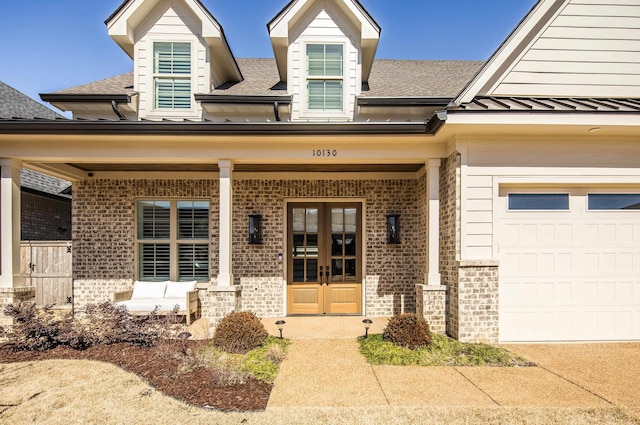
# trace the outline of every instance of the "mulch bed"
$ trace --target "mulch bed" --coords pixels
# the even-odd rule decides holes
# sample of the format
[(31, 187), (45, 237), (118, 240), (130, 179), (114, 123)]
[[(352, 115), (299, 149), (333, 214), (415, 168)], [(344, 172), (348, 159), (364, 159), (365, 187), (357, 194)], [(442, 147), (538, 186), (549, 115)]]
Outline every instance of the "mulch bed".
[[(16, 352), (6, 346), (0, 346), (0, 363), (5, 363), (55, 359), (81, 359), (108, 362), (118, 366), (143, 378), (152, 386), (167, 395), (195, 406), (213, 408), (228, 411), (252, 411), (265, 409), (272, 389), (272, 385), (250, 377), (244, 384), (224, 385), (215, 385), (215, 371), (202, 368), (178, 374), (174, 373), (178, 367), (178, 360), (161, 355), (158, 347), (144, 347), (127, 344), (114, 344), (112, 345), (101, 345), (82, 350), (76, 350), (66, 347), (58, 347), (54, 349), (40, 352), (32, 351), (24, 351)], [(191, 347), (197, 347), (200, 342), (189, 342)]]

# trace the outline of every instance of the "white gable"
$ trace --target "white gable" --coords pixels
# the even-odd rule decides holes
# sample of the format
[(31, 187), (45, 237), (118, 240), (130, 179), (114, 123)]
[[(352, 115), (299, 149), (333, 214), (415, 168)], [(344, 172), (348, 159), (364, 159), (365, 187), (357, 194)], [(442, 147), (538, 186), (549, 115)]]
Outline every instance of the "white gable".
[(295, 29), (306, 26), (300, 22), (309, 22), (309, 17), (316, 18), (318, 9), (331, 10), (337, 12), (331, 14), (334, 19), (339, 15), (343, 18), (342, 29), (351, 28), (353, 39), (358, 45), (361, 51), (362, 75), (362, 80), (367, 82), (375, 54), (381, 30), (378, 25), (357, 0), (293, 0), (267, 25), (280, 75), (282, 81), (288, 81), (289, 75), (289, 67), (288, 48), (299, 34)]
[[(308, 15), (308, 19), (299, 21), (297, 28), (293, 28), (290, 32), (294, 39), (289, 47), (289, 72), (288, 91), (293, 94), (292, 111), (292, 120), (344, 120), (353, 119), (355, 111), (355, 96), (361, 93), (361, 65), (359, 59), (359, 46), (354, 43), (354, 39), (359, 41), (350, 24), (331, 4), (318, 4), (316, 10)], [(306, 43), (339, 43), (344, 45), (345, 68), (344, 77), (344, 100), (345, 110), (332, 116), (305, 111), (306, 97), (306, 82), (305, 78), (306, 58)]]
[(461, 97), (459, 101), (466, 102), (478, 95), (499, 96), (597, 97), (640, 97), (640, 0), (542, 0), (505, 43)]

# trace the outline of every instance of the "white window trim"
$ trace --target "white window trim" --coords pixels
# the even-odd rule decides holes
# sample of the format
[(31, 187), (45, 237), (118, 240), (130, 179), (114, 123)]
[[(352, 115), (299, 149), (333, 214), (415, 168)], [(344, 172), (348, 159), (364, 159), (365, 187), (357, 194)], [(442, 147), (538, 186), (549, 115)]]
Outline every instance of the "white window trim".
[[(209, 249), (209, 256), (208, 261), (209, 275), (207, 280), (211, 280), (211, 259), (212, 255), (211, 244), (212, 237), (211, 220), (211, 213), (212, 203), (210, 198), (184, 198), (162, 197), (142, 197), (134, 199), (134, 227), (133, 225), (135, 247), (134, 252), (135, 259), (134, 263), (136, 280), (141, 280), (140, 271), (140, 245), (146, 243), (168, 243), (170, 252), (170, 281), (179, 281), (179, 257), (177, 248), (181, 243), (186, 244), (207, 245)], [(170, 203), (170, 230), (169, 239), (138, 239), (138, 206), (140, 201), (161, 201)], [(205, 239), (178, 239), (177, 202), (209, 202), (209, 237), (205, 242)]]
[[(149, 50), (147, 64), (149, 72), (147, 80), (149, 108), (145, 117), (153, 119), (169, 118), (196, 118), (198, 111), (194, 95), (197, 80), (196, 75), (198, 67), (197, 60), (197, 46), (193, 39), (170, 37), (157, 37), (148, 40), (149, 46)], [(190, 79), (191, 95), (190, 108), (178, 109), (160, 108), (156, 108), (155, 81), (156, 77), (161, 77), (166, 74), (156, 74), (154, 71), (155, 67), (154, 50), (155, 43), (169, 43), (167, 42), (180, 43), (188, 43), (191, 47), (191, 68)]]
[[(300, 117), (304, 119), (320, 119), (335, 118), (346, 119), (349, 115), (349, 108), (348, 99), (350, 71), (348, 68), (348, 58), (350, 53), (348, 49), (348, 43), (342, 38), (338, 39), (323, 39), (319, 40), (313, 39), (305, 39), (300, 42), (301, 49), (300, 54), (300, 81), (299, 85), (300, 89)], [(308, 66), (307, 61), (307, 45), (343, 45), (343, 74), (341, 78), (309, 78), (307, 71)], [(308, 94), (307, 83), (310, 79), (326, 80), (329, 79), (342, 80), (343, 84), (342, 91), (342, 111), (324, 111), (308, 109)]]

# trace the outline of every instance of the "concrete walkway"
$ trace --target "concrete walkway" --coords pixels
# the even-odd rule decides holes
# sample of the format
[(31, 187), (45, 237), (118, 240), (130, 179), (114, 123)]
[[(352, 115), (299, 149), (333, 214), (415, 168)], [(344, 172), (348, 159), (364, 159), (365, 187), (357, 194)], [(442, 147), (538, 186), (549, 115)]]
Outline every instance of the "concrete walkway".
[[(640, 344), (591, 344), (584, 346), (566, 344), (525, 346), (515, 345), (508, 348), (538, 363), (541, 367), (505, 368), (479, 367), (438, 367), (376, 366), (368, 364), (359, 352), (356, 337), (363, 334), (362, 318), (326, 318), (285, 318), (284, 336), (293, 339), (287, 358), (282, 365), (268, 404), (268, 409), (288, 407), (477, 407), (610, 408), (617, 407), (640, 408), (640, 384), (635, 380), (640, 374)], [(370, 333), (380, 333), (387, 319), (374, 319)], [(277, 329), (266, 324), (272, 334), (277, 334)]]

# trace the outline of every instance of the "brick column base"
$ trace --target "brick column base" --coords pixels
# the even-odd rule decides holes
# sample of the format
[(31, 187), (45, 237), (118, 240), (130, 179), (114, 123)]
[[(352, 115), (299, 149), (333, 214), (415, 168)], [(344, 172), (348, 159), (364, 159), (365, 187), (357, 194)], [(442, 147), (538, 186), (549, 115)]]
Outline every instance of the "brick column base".
[(430, 285), (416, 284), (416, 311), (418, 315), (422, 315), (426, 320), (431, 331), (437, 333), (442, 334), (446, 334), (446, 322), (445, 318), (446, 298), (446, 286), (438, 285)]
[(240, 309), (241, 297), (240, 299), (241, 290), (241, 286), (212, 286), (199, 290), (199, 297), (201, 304), (201, 317), (208, 319), (210, 332), (213, 331), (221, 319), (229, 313)]
[(12, 319), (4, 314), (6, 307), (10, 304), (14, 305), (21, 302), (35, 302), (36, 295), (35, 291), (35, 287), (11, 287), (7, 288), (0, 288), (0, 326), (14, 325)]
[(499, 340), (499, 324), (498, 261), (493, 260), (458, 261), (458, 339), (463, 342), (484, 343), (497, 344)]

